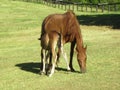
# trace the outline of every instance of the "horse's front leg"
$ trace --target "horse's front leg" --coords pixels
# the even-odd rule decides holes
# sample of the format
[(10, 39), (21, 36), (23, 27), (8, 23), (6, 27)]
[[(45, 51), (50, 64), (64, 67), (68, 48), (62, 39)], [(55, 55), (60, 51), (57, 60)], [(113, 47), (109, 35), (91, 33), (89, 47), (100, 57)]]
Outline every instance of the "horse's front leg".
[(70, 71), (70, 69), (67, 56), (66, 52), (64, 51), (63, 44), (61, 44), (61, 51), (64, 58), (67, 66), (67, 70)]
[(75, 71), (72, 64), (73, 55), (74, 53), (75, 41), (74, 41), (72, 42), (71, 42), (70, 55), (70, 59), (69, 66), (71, 71)]
[(59, 57), (60, 59), (61, 50), (62, 49), (58, 48), (57, 57), (56, 65), (58, 68), (59, 61), (60, 63)]

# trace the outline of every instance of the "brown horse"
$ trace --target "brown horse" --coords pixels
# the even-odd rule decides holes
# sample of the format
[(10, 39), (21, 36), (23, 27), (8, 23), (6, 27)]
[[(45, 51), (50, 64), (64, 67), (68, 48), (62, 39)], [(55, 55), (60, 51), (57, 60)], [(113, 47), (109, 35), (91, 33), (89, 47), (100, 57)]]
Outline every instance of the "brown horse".
[[(83, 41), (80, 27), (77, 19), (73, 11), (67, 11), (66, 13), (62, 14), (54, 14), (47, 16), (44, 20), (42, 24), (42, 28), (41, 35), (42, 36), (46, 33), (50, 33), (55, 32), (60, 33), (62, 36), (62, 40), (63, 44), (70, 42), (71, 42), (70, 55), (70, 60), (69, 64), (70, 68), (71, 71), (75, 71), (73, 67), (72, 62), (74, 51), (75, 43), (76, 45), (77, 57), (78, 63), (80, 67), (82, 73), (86, 72), (86, 58), (87, 60), (86, 51), (87, 47), (84, 47), (83, 45)], [(56, 57), (53, 54), (54, 58)]]
[[(69, 65), (67, 59), (66, 53), (64, 53), (63, 44), (62, 45), (61, 35), (59, 33), (52, 31), (54, 32), (49, 33), (45, 33), (38, 39), (41, 40), (41, 55), (42, 69), (40, 72), (40, 74), (44, 74), (44, 73), (48, 74), (49, 73), (50, 78), (54, 72), (56, 61), (57, 57), (55, 49), (56, 49), (56, 45), (57, 46), (59, 51), (61, 51), (64, 57), (67, 64), (67, 69), (70, 70)], [(51, 64), (52, 66), (52, 68), (50, 72), (48, 72), (50, 68)], [(51, 60), (51, 56), (54, 57), (53, 60)], [(50, 56), (50, 61), (48, 61), (48, 59)], [(51, 54), (52, 52), (52, 56)]]

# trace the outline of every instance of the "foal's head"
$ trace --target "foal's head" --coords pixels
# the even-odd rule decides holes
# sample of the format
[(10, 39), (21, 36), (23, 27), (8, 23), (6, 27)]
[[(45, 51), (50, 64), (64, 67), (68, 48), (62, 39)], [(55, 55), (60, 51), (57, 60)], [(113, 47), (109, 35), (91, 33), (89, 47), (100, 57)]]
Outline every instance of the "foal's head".
[(82, 47), (78, 49), (79, 48), (76, 48), (77, 52), (77, 59), (82, 73), (85, 73), (86, 71), (86, 65), (87, 55), (86, 54), (87, 46), (85, 47), (82, 46)]

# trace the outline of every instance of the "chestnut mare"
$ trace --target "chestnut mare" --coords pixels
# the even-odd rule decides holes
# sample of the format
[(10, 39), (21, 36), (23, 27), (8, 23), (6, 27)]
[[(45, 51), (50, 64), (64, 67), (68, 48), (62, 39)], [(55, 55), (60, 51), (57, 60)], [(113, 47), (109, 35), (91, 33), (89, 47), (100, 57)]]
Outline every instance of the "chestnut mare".
[[(77, 58), (78, 63), (80, 67), (82, 73), (86, 72), (86, 58), (87, 60), (86, 51), (87, 47), (84, 47), (83, 45), (83, 41), (80, 27), (76, 17), (74, 13), (75, 12), (68, 10), (70, 11), (65, 12), (67, 13), (61, 14), (54, 14), (47, 16), (44, 20), (42, 24), (41, 37), (45, 34), (49, 34), (53, 32), (57, 32), (58, 33), (62, 36), (61, 40), (63, 44), (64, 46), (64, 44), (69, 42), (71, 43), (70, 52), (70, 59), (69, 66), (71, 71), (75, 71), (73, 67), (72, 62), (74, 51), (75, 44), (76, 44)], [(53, 45), (54, 44), (52, 39), (54, 38), (49, 39), (52, 41), (50, 41), (51, 45), (50, 46), (51, 50), (50, 48), (52, 54), (52, 58), (55, 62), (56, 60), (56, 55), (54, 55), (55, 49)], [(58, 55), (58, 59), (59, 57), (60, 52)]]

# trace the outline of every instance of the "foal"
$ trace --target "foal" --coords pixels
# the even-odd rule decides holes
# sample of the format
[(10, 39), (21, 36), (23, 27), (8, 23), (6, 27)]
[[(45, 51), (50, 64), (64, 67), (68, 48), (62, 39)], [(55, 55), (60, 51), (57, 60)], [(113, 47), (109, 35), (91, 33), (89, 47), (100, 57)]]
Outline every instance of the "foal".
[[(67, 66), (67, 70), (70, 70), (67, 59), (66, 53), (64, 53), (63, 48), (62, 39), (60, 34), (56, 32), (52, 31), (54, 32), (46, 33), (42, 34), (40, 39), (41, 41), (41, 48), (42, 46), (41, 51), (41, 58), (42, 60), (41, 61), (43, 65), (42, 71), (40, 73), (42, 74), (46, 72), (47, 74), (48, 72), (46, 70), (46, 64), (50, 63), (49, 64), (49, 65), (52, 64), (52, 66), (49, 76), (50, 78), (54, 72), (57, 59), (58, 58), (60, 57), (57, 57), (56, 50), (55, 50), (57, 46), (58, 50), (58, 51), (62, 52), (63, 55), (65, 59)], [(50, 57), (52, 58), (52, 61), (48, 61), (49, 56)], [(49, 69), (48, 66), (47, 68)]]

